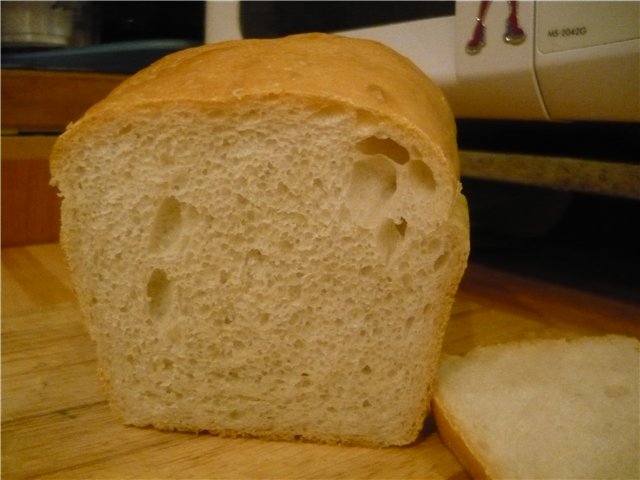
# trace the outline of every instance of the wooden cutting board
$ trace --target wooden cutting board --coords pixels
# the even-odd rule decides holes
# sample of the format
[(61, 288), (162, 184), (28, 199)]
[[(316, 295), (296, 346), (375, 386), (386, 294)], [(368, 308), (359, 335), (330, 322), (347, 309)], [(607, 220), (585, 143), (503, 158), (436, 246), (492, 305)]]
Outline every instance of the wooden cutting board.
[[(469, 478), (455, 458), (442, 444), (432, 423), (428, 420), (423, 433), (415, 444), (401, 448), (378, 449), (264, 441), (252, 439), (224, 439), (205, 434), (168, 433), (122, 426), (111, 415), (97, 379), (94, 347), (83, 327), (61, 251), (57, 243), (2, 250), (2, 479), (62, 478), (253, 478), (333, 478), (464, 479)], [(472, 264), (467, 271), (457, 296), (443, 349), (450, 353), (462, 353), (476, 346), (526, 338), (571, 336), (607, 333), (617, 333), (640, 337), (640, 306), (524, 278)]]

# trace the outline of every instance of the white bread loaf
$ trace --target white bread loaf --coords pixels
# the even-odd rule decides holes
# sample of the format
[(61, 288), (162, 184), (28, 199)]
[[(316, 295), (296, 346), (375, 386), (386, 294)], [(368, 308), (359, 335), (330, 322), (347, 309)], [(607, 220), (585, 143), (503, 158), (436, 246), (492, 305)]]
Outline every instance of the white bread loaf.
[(477, 348), (463, 356), (443, 356), (433, 400), (433, 412), (441, 437), (474, 478), (513, 479), (640, 479), (640, 343), (636, 338), (608, 335), (570, 340), (542, 340)]
[(97, 347), (99, 365), (113, 409), (127, 424), (229, 435), (374, 445), (404, 445), (416, 439), (428, 409), (443, 335), (454, 295), (467, 261), (469, 236), (466, 203), (460, 191), (454, 120), (441, 91), (411, 62), (378, 43), (317, 33), (274, 40), (242, 40), (198, 47), (167, 56), (123, 83), (61, 136), (51, 156), (52, 178), (63, 196), (61, 241), (67, 256), (80, 306)]

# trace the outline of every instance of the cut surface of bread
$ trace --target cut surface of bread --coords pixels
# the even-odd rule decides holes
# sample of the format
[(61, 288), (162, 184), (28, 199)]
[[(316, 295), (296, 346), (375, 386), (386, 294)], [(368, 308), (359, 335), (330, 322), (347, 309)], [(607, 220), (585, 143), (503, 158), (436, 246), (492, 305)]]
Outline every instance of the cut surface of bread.
[(441, 437), (475, 478), (546, 479), (640, 479), (640, 343), (636, 338), (608, 335), (567, 340), (540, 340), (476, 348), (463, 356), (443, 356), (432, 404), (434, 415)]
[(244, 40), (200, 47), (168, 56), (127, 81), (70, 128), (56, 144), (51, 160), (52, 178), (63, 196), (61, 237), (81, 308), (97, 347), (100, 370), (113, 409), (127, 424), (229, 435), (375, 445), (401, 445), (415, 440), (427, 412), (444, 329), (469, 250), (468, 214), (458, 180), (454, 122), (440, 91), (413, 65), (381, 44), (326, 35), (301, 35), (278, 40)]

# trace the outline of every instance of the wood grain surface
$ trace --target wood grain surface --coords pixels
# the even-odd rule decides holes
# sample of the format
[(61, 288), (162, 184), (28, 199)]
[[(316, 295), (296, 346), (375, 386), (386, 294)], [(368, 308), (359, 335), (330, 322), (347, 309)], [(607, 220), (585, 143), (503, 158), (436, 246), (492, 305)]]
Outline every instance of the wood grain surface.
[[(430, 420), (416, 444), (401, 448), (378, 449), (264, 441), (253, 439), (226, 439), (204, 434), (168, 433), (122, 426), (112, 417), (97, 378), (94, 347), (84, 329), (61, 250), (57, 244), (2, 249), (2, 479), (62, 478), (66, 479), (115, 478), (331, 478), (464, 479), (469, 478), (455, 458), (442, 444)], [(529, 338), (618, 333), (639, 337), (639, 306), (470, 264), (456, 299), (444, 346), (445, 352), (462, 353), (478, 345)]]
[(10, 132), (62, 132), (70, 122), (77, 121), (89, 107), (106, 96), (109, 92), (125, 79), (128, 75), (80, 72), (24, 70), (2, 69), (1, 74), (2, 132)]
[(1, 146), (1, 209), (2, 247), (19, 246), (51, 242), (57, 242), (59, 238), (60, 222), (60, 200), (57, 190), (50, 185), (49, 158), (56, 136), (26, 135), (28, 136), (3, 136)]

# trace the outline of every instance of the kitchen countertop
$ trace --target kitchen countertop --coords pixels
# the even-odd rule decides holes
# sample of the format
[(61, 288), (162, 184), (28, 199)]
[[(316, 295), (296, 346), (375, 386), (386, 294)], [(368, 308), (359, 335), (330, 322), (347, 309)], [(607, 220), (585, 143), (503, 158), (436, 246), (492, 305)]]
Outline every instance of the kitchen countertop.
[[(61, 251), (57, 243), (2, 249), (2, 479), (55, 478), (360, 478), (443, 478), (460, 480), (469, 478), (455, 458), (442, 444), (432, 423), (427, 421), (424, 431), (415, 444), (401, 448), (378, 449), (264, 441), (253, 439), (226, 439), (204, 434), (169, 433), (122, 426), (112, 417), (97, 378), (94, 347), (83, 327)], [(634, 304), (528, 278), (471, 263), (457, 295), (444, 343), (444, 352), (463, 353), (477, 345), (493, 344), (511, 340), (616, 333), (640, 337), (640, 305)]]

